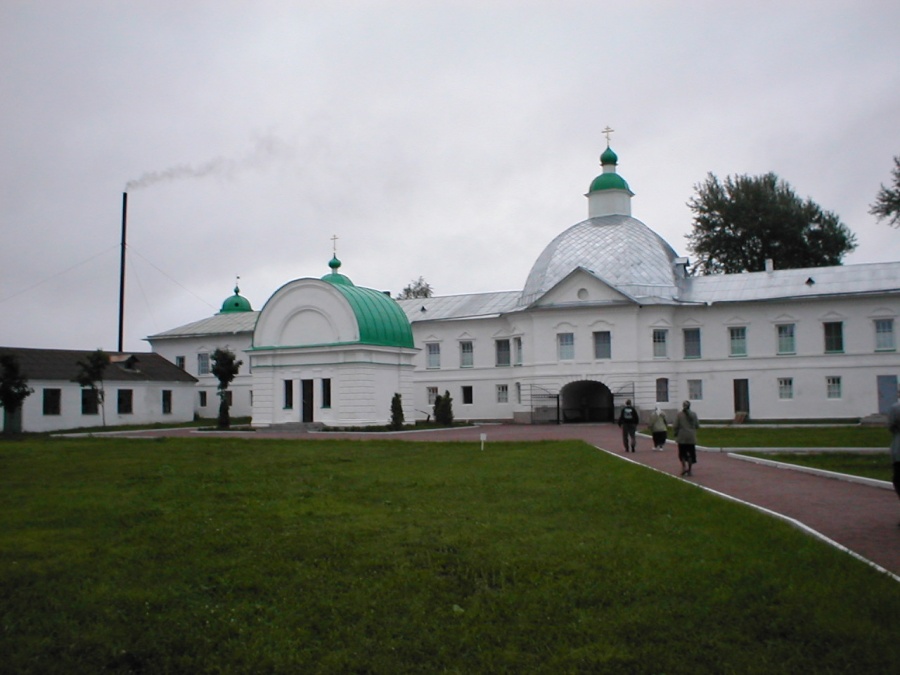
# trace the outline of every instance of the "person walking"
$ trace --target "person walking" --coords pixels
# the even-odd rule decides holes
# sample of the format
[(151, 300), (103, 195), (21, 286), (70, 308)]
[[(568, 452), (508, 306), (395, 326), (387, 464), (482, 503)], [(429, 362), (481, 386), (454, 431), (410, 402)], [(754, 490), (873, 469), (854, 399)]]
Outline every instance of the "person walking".
[(620, 412), (618, 420), (618, 424), (622, 430), (622, 438), (626, 453), (630, 451), (635, 453), (636, 449), (636, 433), (639, 416), (636, 408), (632, 407), (632, 402), (629, 398)]
[(668, 423), (665, 415), (657, 404), (649, 420), (649, 428), (652, 435), (654, 446), (654, 450), (659, 451), (663, 451), (667, 437)]
[(900, 497), (900, 391), (898, 391), (898, 400), (891, 407), (888, 413), (888, 427), (892, 435), (892, 439), (890, 448), (893, 471), (892, 478), (893, 486), (899, 499)]
[(699, 427), (699, 421), (696, 414), (690, 408), (690, 402), (685, 400), (682, 405), (682, 409), (677, 415), (673, 429), (678, 447), (678, 453), (682, 468), (682, 476), (692, 476), (692, 465), (696, 462), (696, 431)]

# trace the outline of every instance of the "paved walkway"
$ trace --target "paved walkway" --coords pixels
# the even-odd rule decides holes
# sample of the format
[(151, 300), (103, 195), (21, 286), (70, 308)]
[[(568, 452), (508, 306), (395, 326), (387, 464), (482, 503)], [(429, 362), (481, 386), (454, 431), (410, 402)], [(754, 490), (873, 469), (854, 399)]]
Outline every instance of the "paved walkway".
[[(397, 438), (410, 441), (479, 441), (483, 433), (488, 443), (495, 441), (580, 439), (619, 456), (700, 486), (776, 513), (818, 534), (900, 578), (900, 503), (892, 490), (739, 460), (718, 451), (700, 451), (691, 478), (679, 478), (680, 468), (674, 444), (670, 442), (664, 452), (654, 452), (650, 438), (638, 435), (638, 452), (625, 454), (622, 450), (620, 429), (612, 424), (588, 424), (584, 425), (490, 425), (418, 432), (383, 433), (314, 433), (291, 431), (257, 431), (247, 435), (254, 438)], [(156, 435), (190, 435), (198, 432), (179, 430), (166, 432), (144, 432)], [(207, 437), (215, 432), (200, 432)]]

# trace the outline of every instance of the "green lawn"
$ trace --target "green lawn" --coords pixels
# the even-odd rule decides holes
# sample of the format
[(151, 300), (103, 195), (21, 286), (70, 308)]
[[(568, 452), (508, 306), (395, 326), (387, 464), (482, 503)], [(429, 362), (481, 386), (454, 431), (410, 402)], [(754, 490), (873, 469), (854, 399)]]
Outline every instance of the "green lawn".
[(788, 453), (771, 453), (743, 452), (742, 454), (780, 462), (869, 478), (890, 482), (892, 478), (892, 465), (889, 453), (848, 453), (833, 451), (825, 453), (792, 452)]
[(900, 585), (858, 561), (774, 519), (576, 442), (474, 444), (375, 441), (274, 441), (203, 438), (152, 440), (97, 439), (0, 441), (0, 672), (17, 673), (742, 673), (892, 672), (900, 658)]
[(770, 427), (737, 426), (727, 427), (708, 427), (701, 424), (701, 428), (698, 432), (698, 443), (707, 447), (761, 447), (836, 448), (847, 447), (884, 448), (886, 451), (890, 444), (891, 435), (886, 428), (877, 426), (837, 426), (833, 427), (817, 426), (793, 427), (788, 426)]

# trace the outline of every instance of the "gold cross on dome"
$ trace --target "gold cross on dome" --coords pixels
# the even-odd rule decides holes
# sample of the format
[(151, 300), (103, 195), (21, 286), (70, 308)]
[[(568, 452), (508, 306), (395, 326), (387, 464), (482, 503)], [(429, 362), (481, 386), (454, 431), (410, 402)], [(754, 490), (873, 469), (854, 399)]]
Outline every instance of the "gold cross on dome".
[(610, 136), (614, 131), (614, 129), (610, 128), (608, 124), (602, 131), (601, 133), (603, 133), (606, 137), (607, 142), (607, 146), (609, 147), (610, 141)]

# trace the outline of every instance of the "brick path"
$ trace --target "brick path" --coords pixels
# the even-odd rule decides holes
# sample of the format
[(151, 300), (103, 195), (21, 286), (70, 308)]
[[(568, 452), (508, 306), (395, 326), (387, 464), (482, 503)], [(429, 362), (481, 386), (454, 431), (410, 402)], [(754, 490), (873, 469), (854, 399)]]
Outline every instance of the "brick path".
[[(490, 425), (418, 432), (382, 433), (310, 433), (293, 431), (263, 430), (247, 435), (254, 438), (397, 438), (410, 441), (479, 441), (482, 433), (488, 442), (496, 441), (580, 439), (619, 456), (701, 486), (782, 515), (797, 522), (895, 575), (900, 575), (900, 502), (892, 490), (738, 460), (718, 451), (699, 451), (692, 478), (682, 479), (678, 477), (681, 469), (674, 443), (668, 442), (665, 452), (654, 452), (649, 437), (638, 436), (638, 452), (623, 454), (620, 430), (612, 424), (587, 424), (583, 425)], [(152, 432), (184, 435), (197, 432), (179, 430), (175, 432)]]

